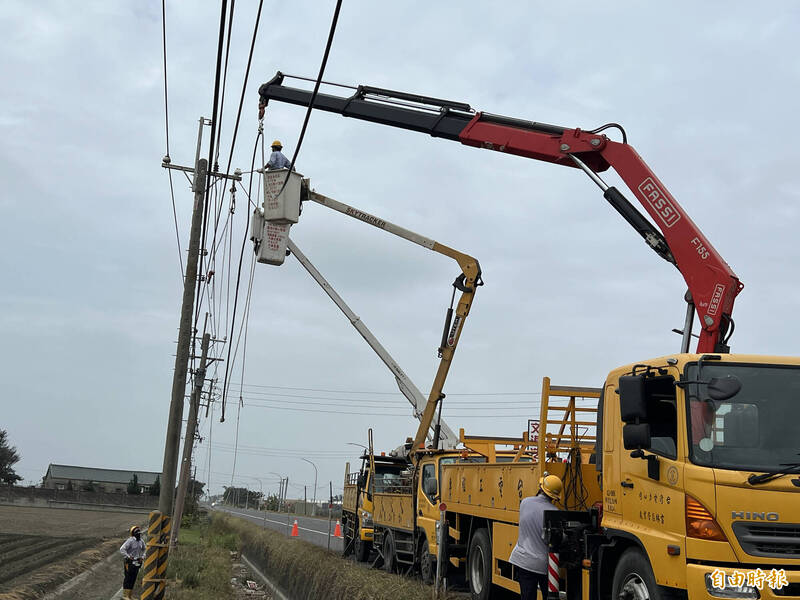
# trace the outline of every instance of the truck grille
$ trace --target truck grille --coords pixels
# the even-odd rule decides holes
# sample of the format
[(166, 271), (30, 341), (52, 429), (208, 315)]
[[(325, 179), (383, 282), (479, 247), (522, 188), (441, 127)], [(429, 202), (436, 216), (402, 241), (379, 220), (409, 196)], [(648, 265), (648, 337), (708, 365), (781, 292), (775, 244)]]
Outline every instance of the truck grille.
[(753, 556), (776, 558), (800, 558), (800, 524), (757, 523), (753, 522), (735, 522), (733, 526), (733, 530), (744, 551)]

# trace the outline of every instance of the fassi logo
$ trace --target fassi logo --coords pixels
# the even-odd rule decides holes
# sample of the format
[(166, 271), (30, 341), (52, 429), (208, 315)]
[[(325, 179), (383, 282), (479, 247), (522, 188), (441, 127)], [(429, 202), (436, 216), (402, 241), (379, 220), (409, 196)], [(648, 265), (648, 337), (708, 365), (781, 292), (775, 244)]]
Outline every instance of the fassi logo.
[(680, 215), (668, 197), (657, 185), (651, 177), (647, 177), (638, 187), (638, 189), (644, 198), (654, 210), (667, 228), (671, 227), (680, 220)]

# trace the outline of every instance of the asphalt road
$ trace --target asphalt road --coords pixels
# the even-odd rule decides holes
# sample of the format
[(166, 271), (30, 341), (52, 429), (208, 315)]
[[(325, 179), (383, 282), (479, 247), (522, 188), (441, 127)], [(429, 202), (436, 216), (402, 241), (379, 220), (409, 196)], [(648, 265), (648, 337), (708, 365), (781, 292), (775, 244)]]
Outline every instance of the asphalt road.
[[(269, 528), (289, 536), (293, 522), (297, 520), (299, 538), (324, 548), (328, 548), (328, 521), (323, 519), (299, 516), (290, 516), (287, 527), (287, 517), (285, 513), (280, 513), (257, 511), (252, 509), (234, 508), (218, 505), (212, 509), (241, 517), (261, 526), (265, 526)], [(343, 540), (333, 536), (336, 520), (330, 522), (330, 550), (341, 553), (343, 549)]]

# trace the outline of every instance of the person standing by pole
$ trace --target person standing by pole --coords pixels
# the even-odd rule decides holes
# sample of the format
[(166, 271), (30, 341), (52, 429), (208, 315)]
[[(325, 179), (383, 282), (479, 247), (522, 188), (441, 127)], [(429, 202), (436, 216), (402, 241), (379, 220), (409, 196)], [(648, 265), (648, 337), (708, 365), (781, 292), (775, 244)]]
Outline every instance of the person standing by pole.
[(534, 496), (525, 498), (520, 502), (519, 517), (519, 533), (518, 540), (509, 557), (509, 562), (517, 568), (521, 596), (521, 600), (537, 600), (537, 588), (541, 590), (543, 600), (548, 598), (548, 565), (549, 549), (543, 538), (544, 511), (558, 510), (552, 502), (561, 502), (563, 486), (561, 479), (554, 475), (547, 475), (540, 479), (538, 493)]
[(139, 526), (132, 526), (129, 531), (130, 536), (123, 544), (120, 548), (120, 552), (124, 557), (124, 569), (123, 592), (122, 598), (131, 600), (133, 591), (142, 561), (145, 555), (145, 544), (141, 537), (141, 532)]

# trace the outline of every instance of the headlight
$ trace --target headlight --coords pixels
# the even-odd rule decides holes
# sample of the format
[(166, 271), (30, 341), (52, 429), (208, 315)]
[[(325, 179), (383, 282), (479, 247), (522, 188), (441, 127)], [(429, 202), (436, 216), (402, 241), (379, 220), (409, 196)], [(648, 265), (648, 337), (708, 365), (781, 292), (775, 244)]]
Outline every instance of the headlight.
[(373, 527), (373, 522), (372, 515), (370, 512), (361, 510), (362, 524), (361, 522), (362, 527)]
[(706, 573), (705, 578), (706, 588), (710, 595), (719, 598), (749, 599), (754, 600), (760, 598), (759, 590), (754, 586), (745, 584), (736, 586), (731, 583), (730, 577), (726, 577), (724, 587), (716, 587), (711, 573)]

